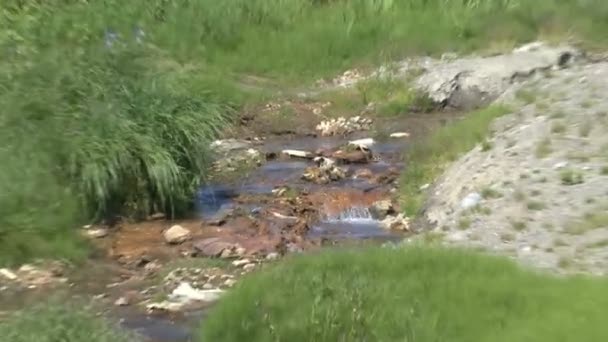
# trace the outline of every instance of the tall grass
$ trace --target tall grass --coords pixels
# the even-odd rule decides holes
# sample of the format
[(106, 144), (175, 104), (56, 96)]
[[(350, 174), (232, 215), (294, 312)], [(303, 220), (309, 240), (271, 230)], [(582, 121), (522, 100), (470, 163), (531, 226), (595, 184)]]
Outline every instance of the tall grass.
[(607, 279), (587, 278), (558, 278), (521, 269), (509, 260), (460, 250), (425, 247), (409, 247), (401, 249), (370, 248), (366, 250), (328, 251), (314, 255), (294, 257), (244, 279), (214, 307), (200, 329), (200, 341), (414, 341), (418, 342), (461, 341), (536, 341), (601, 341), (608, 339), (608, 329), (603, 322), (607, 311), (608, 300), (603, 294), (608, 288)]
[[(521, 42), (535, 38), (540, 34), (571, 33), (590, 42), (605, 43), (608, 24), (608, 3), (598, 0), (499, 1), (395, 0), (160, 0), (106, 1), (62, 0), (36, 1), (5, 0), (0, 16), (0, 136), (8, 137), (3, 142), (5, 153), (17, 159), (0, 170), (7, 183), (0, 186), (18, 188), (13, 182), (39, 184), (41, 178), (67, 189), (63, 200), (77, 203), (80, 218), (95, 219), (111, 214), (145, 215), (156, 210), (184, 212), (209, 160), (208, 142), (229, 123), (231, 113), (250, 98), (241, 81), (245, 74), (268, 76), (282, 84), (307, 82), (355, 65), (377, 63), (410, 54), (438, 53), (448, 50), (465, 51), (487, 47), (497, 41)], [(34, 191), (24, 184), (21, 197), (3, 196), (0, 205), (16, 211), (41, 210), (40, 219), (23, 224), (23, 229), (65, 232), (80, 221), (73, 219), (71, 224), (62, 218), (72, 216), (71, 204), (50, 211), (39, 200), (52, 201), (59, 192), (47, 184)], [(40, 171), (19, 174), (22, 169), (39, 167)], [(23, 144), (29, 144), (27, 155), (18, 151)], [(45, 219), (54, 213), (62, 220)], [(29, 160), (43, 160), (43, 167)], [(14, 219), (11, 230), (20, 229)], [(8, 228), (2, 224), (0, 235)]]
[(102, 318), (95, 314), (92, 308), (79, 306), (72, 304), (67, 305), (55, 299), (48, 302), (38, 304), (34, 306), (14, 314), (4, 321), (0, 321), (0, 341), (13, 342), (116, 342), (131, 342), (138, 341), (137, 337), (119, 331), (117, 326), (113, 326)]

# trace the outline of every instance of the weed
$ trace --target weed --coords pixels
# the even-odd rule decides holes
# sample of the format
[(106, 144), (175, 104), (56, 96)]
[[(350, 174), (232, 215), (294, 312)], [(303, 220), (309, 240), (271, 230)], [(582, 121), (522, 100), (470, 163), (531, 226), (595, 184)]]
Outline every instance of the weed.
[(562, 110), (558, 110), (554, 112), (553, 112), (550, 117), (556, 119), (564, 118), (566, 116), (565, 112), (561, 111)]
[(519, 189), (514, 192), (513, 197), (516, 201), (521, 202), (523, 202), (527, 197), (525, 193), (521, 190), (520, 191)]
[(558, 262), (557, 266), (563, 269), (567, 269), (573, 266), (573, 260), (570, 258), (565, 256), (561, 256), (558, 260)]
[(486, 140), (484, 140), (481, 145), (481, 150), (484, 152), (486, 152), (492, 149), (493, 145), (490, 141)]
[(570, 245), (565, 241), (562, 239), (558, 238), (556, 239), (555, 239), (553, 243), (555, 247), (562, 247)]
[(567, 128), (566, 125), (561, 122), (557, 121), (551, 125), (551, 132), (557, 134), (565, 133)]
[(571, 186), (572, 185), (582, 184), (584, 182), (582, 173), (581, 172), (569, 169), (565, 169), (560, 172), (560, 179), (562, 184)]
[(587, 245), (587, 247), (592, 248), (603, 248), (608, 246), (608, 239), (603, 239), (594, 242)]
[(465, 230), (471, 227), (472, 221), (471, 219), (467, 217), (462, 217), (464, 218), (460, 218), (458, 222), (458, 228), (461, 230)]
[(526, 207), (527, 205), (528, 210), (536, 210), (534, 211), (542, 210), (546, 208), (546, 206), (544, 203), (537, 201), (528, 201)]
[(549, 138), (545, 138), (538, 143), (535, 150), (535, 156), (538, 158), (544, 158), (551, 154), (552, 152), (551, 144), (551, 140)]
[(516, 90), (516, 98), (522, 101), (527, 104), (529, 104), (533, 103), (537, 100), (538, 96), (537, 92), (530, 89), (523, 88)]
[(500, 237), (501, 241), (506, 242), (510, 242), (514, 241), (516, 237), (513, 233), (509, 232), (502, 232), (500, 235)]
[(531, 191), (530, 194), (531, 196), (535, 197), (540, 195), (543, 193), (539, 190), (535, 189)]
[(579, 135), (582, 137), (588, 137), (593, 127), (593, 125), (591, 121), (588, 120), (584, 122), (579, 126)]
[(527, 227), (526, 223), (522, 221), (511, 221), (511, 225), (514, 230), (518, 231), (522, 231), (526, 229)]
[(573, 222), (569, 223), (567, 227), (565, 227), (564, 231), (569, 234), (576, 235), (581, 235), (595, 229), (604, 228), (608, 227), (608, 211), (605, 210), (605, 208), (600, 207), (594, 211), (586, 213), (582, 218)]
[(608, 165), (605, 165), (601, 167), (600, 172), (601, 175), (608, 175)]
[(501, 193), (497, 190), (490, 187), (486, 187), (481, 190), (481, 195), (483, 199), (494, 199), (498, 198), (503, 197), (502, 193)]

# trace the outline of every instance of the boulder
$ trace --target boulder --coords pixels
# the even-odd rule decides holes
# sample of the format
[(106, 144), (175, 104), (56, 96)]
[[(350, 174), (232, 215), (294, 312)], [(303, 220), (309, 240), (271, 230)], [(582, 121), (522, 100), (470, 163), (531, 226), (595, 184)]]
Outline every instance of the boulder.
[(166, 242), (170, 244), (179, 244), (185, 242), (191, 238), (191, 233), (188, 229), (184, 228), (179, 225), (174, 225), (168, 229), (162, 234)]

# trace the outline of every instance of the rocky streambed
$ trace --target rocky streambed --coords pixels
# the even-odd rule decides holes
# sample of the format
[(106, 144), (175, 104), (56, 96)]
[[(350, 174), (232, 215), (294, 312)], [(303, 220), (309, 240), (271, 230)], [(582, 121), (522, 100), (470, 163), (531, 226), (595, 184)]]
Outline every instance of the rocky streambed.
[[(367, 104), (348, 113), (336, 113), (331, 101), (318, 99), (318, 92), (310, 92), (289, 100), (273, 102), (243, 113), (238, 127), (227, 137), (212, 144), (216, 157), (211, 176), (196, 194), (193, 218), (169, 222), (161, 212), (139, 223), (120, 222), (111, 226), (87, 226), (81, 231), (97, 245), (97, 255), (81, 267), (46, 263), (27, 265), (17, 270), (0, 269), (0, 309), (7, 312), (36, 302), (59, 290), (96, 302), (109, 317), (117, 319), (123, 327), (139, 332), (147, 342), (191, 341), (192, 328), (198, 325), (210, 307), (243, 276), (292, 253), (298, 253), (343, 243), (382, 243), (401, 240), (419, 229), (401, 214), (398, 200), (397, 179), (405, 166), (402, 156), (412, 143), (427, 136), (432, 130), (459, 118), (461, 112), (447, 109), (474, 107), (488, 103), (521, 82), (570, 65), (582, 59), (582, 54), (570, 48), (555, 48), (532, 44), (501, 56), (410, 60), (400, 64), (394, 76), (411, 78), (411, 72), (419, 76), (413, 84), (428, 95), (440, 111), (383, 117), (374, 114), (374, 104)], [(456, 220), (446, 206), (461, 201), (457, 195), (446, 205), (445, 195), (460, 193), (457, 182), (445, 183), (446, 177), (433, 190), (432, 202), (425, 215), (431, 219), (434, 213), (440, 213), (440, 219), (433, 219), (449, 229)], [(344, 90), (367, 78), (352, 71), (336, 79), (320, 92)], [(383, 76), (387, 71), (382, 68), (368, 77)]]

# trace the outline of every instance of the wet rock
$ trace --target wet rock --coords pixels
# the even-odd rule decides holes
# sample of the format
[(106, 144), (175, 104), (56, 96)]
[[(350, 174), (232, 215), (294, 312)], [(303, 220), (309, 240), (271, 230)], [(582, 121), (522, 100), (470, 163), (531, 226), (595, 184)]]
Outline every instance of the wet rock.
[(349, 145), (355, 146), (361, 148), (368, 149), (375, 144), (375, 140), (372, 138), (363, 138), (365, 139), (361, 139), (350, 141), (349, 140)]
[(346, 171), (340, 167), (334, 166), (332, 167), (323, 168), (319, 167), (309, 167), (303, 172), (302, 179), (318, 184), (327, 184), (333, 181), (337, 181), (346, 178)]
[(195, 301), (207, 302), (211, 302), (215, 301), (220, 298), (224, 291), (220, 289), (204, 290), (200, 290), (193, 288), (188, 282), (183, 282), (174, 290), (173, 290), (169, 296), (170, 300), (178, 302), (189, 303)]
[(368, 163), (372, 160), (372, 156), (370, 151), (359, 150), (349, 151), (338, 150), (332, 154), (332, 158), (348, 164), (355, 164), (359, 163), (363, 164)]
[(225, 241), (220, 238), (215, 237), (213, 238), (209, 238), (197, 241), (194, 244), (194, 248), (204, 256), (209, 257), (232, 257), (237, 248), (242, 247), (237, 244), (231, 242)]
[(9, 280), (16, 280), (18, 277), (15, 273), (8, 269), (4, 268), (3, 268), (1, 269), (0, 270), (0, 275)]
[(376, 218), (381, 220), (384, 219), (390, 214), (394, 212), (392, 201), (388, 199), (384, 200), (382, 200), (374, 202), (370, 208), (371, 214)]
[(464, 210), (470, 209), (475, 207), (481, 202), (482, 198), (480, 194), (475, 192), (476, 193), (470, 193), (466, 196), (463, 199), (460, 204), (461, 208)]
[(392, 230), (405, 231), (410, 231), (409, 223), (409, 219), (403, 214), (401, 213), (395, 216), (388, 216), (383, 220), (381, 222), (382, 227), (386, 229)]
[(126, 306), (130, 305), (130, 304), (129, 300), (125, 297), (119, 297), (114, 303), (115, 306)]
[(106, 237), (109, 233), (108, 229), (104, 228), (98, 228), (94, 229), (89, 229), (85, 230), (85, 235), (90, 238), (96, 239), (98, 238), (102, 238)]
[(217, 152), (224, 153), (230, 152), (236, 150), (242, 150), (247, 149), (251, 147), (251, 142), (246, 140), (232, 139), (226, 139), (222, 140), (217, 140), (211, 143), (211, 148)]
[(289, 150), (283, 150), (282, 153), (283, 154), (290, 157), (297, 158), (311, 159), (314, 157), (313, 153), (307, 151), (299, 150), (291, 150), (287, 149)]
[(373, 177), (374, 175), (372, 171), (368, 169), (360, 169), (356, 170), (353, 176), (353, 178), (358, 179), (369, 179)]
[(157, 311), (174, 313), (178, 312), (183, 311), (186, 306), (187, 303), (181, 302), (177, 302), (163, 301), (161, 302), (148, 304), (146, 307), (148, 311), (153, 312)]
[(316, 126), (316, 130), (320, 132), (322, 136), (342, 135), (354, 132), (355, 131), (367, 130), (371, 127), (372, 119), (364, 118), (359, 116), (355, 116), (348, 119), (341, 117), (336, 119), (332, 119), (327, 121), (323, 121)]
[(170, 244), (179, 244), (184, 242), (191, 238), (191, 233), (188, 229), (184, 228), (179, 225), (174, 225), (164, 232), (163, 236), (166, 242)]
[(390, 134), (389, 137), (394, 138), (400, 138), (409, 137), (410, 135), (409, 133), (405, 132), (395, 132)]

